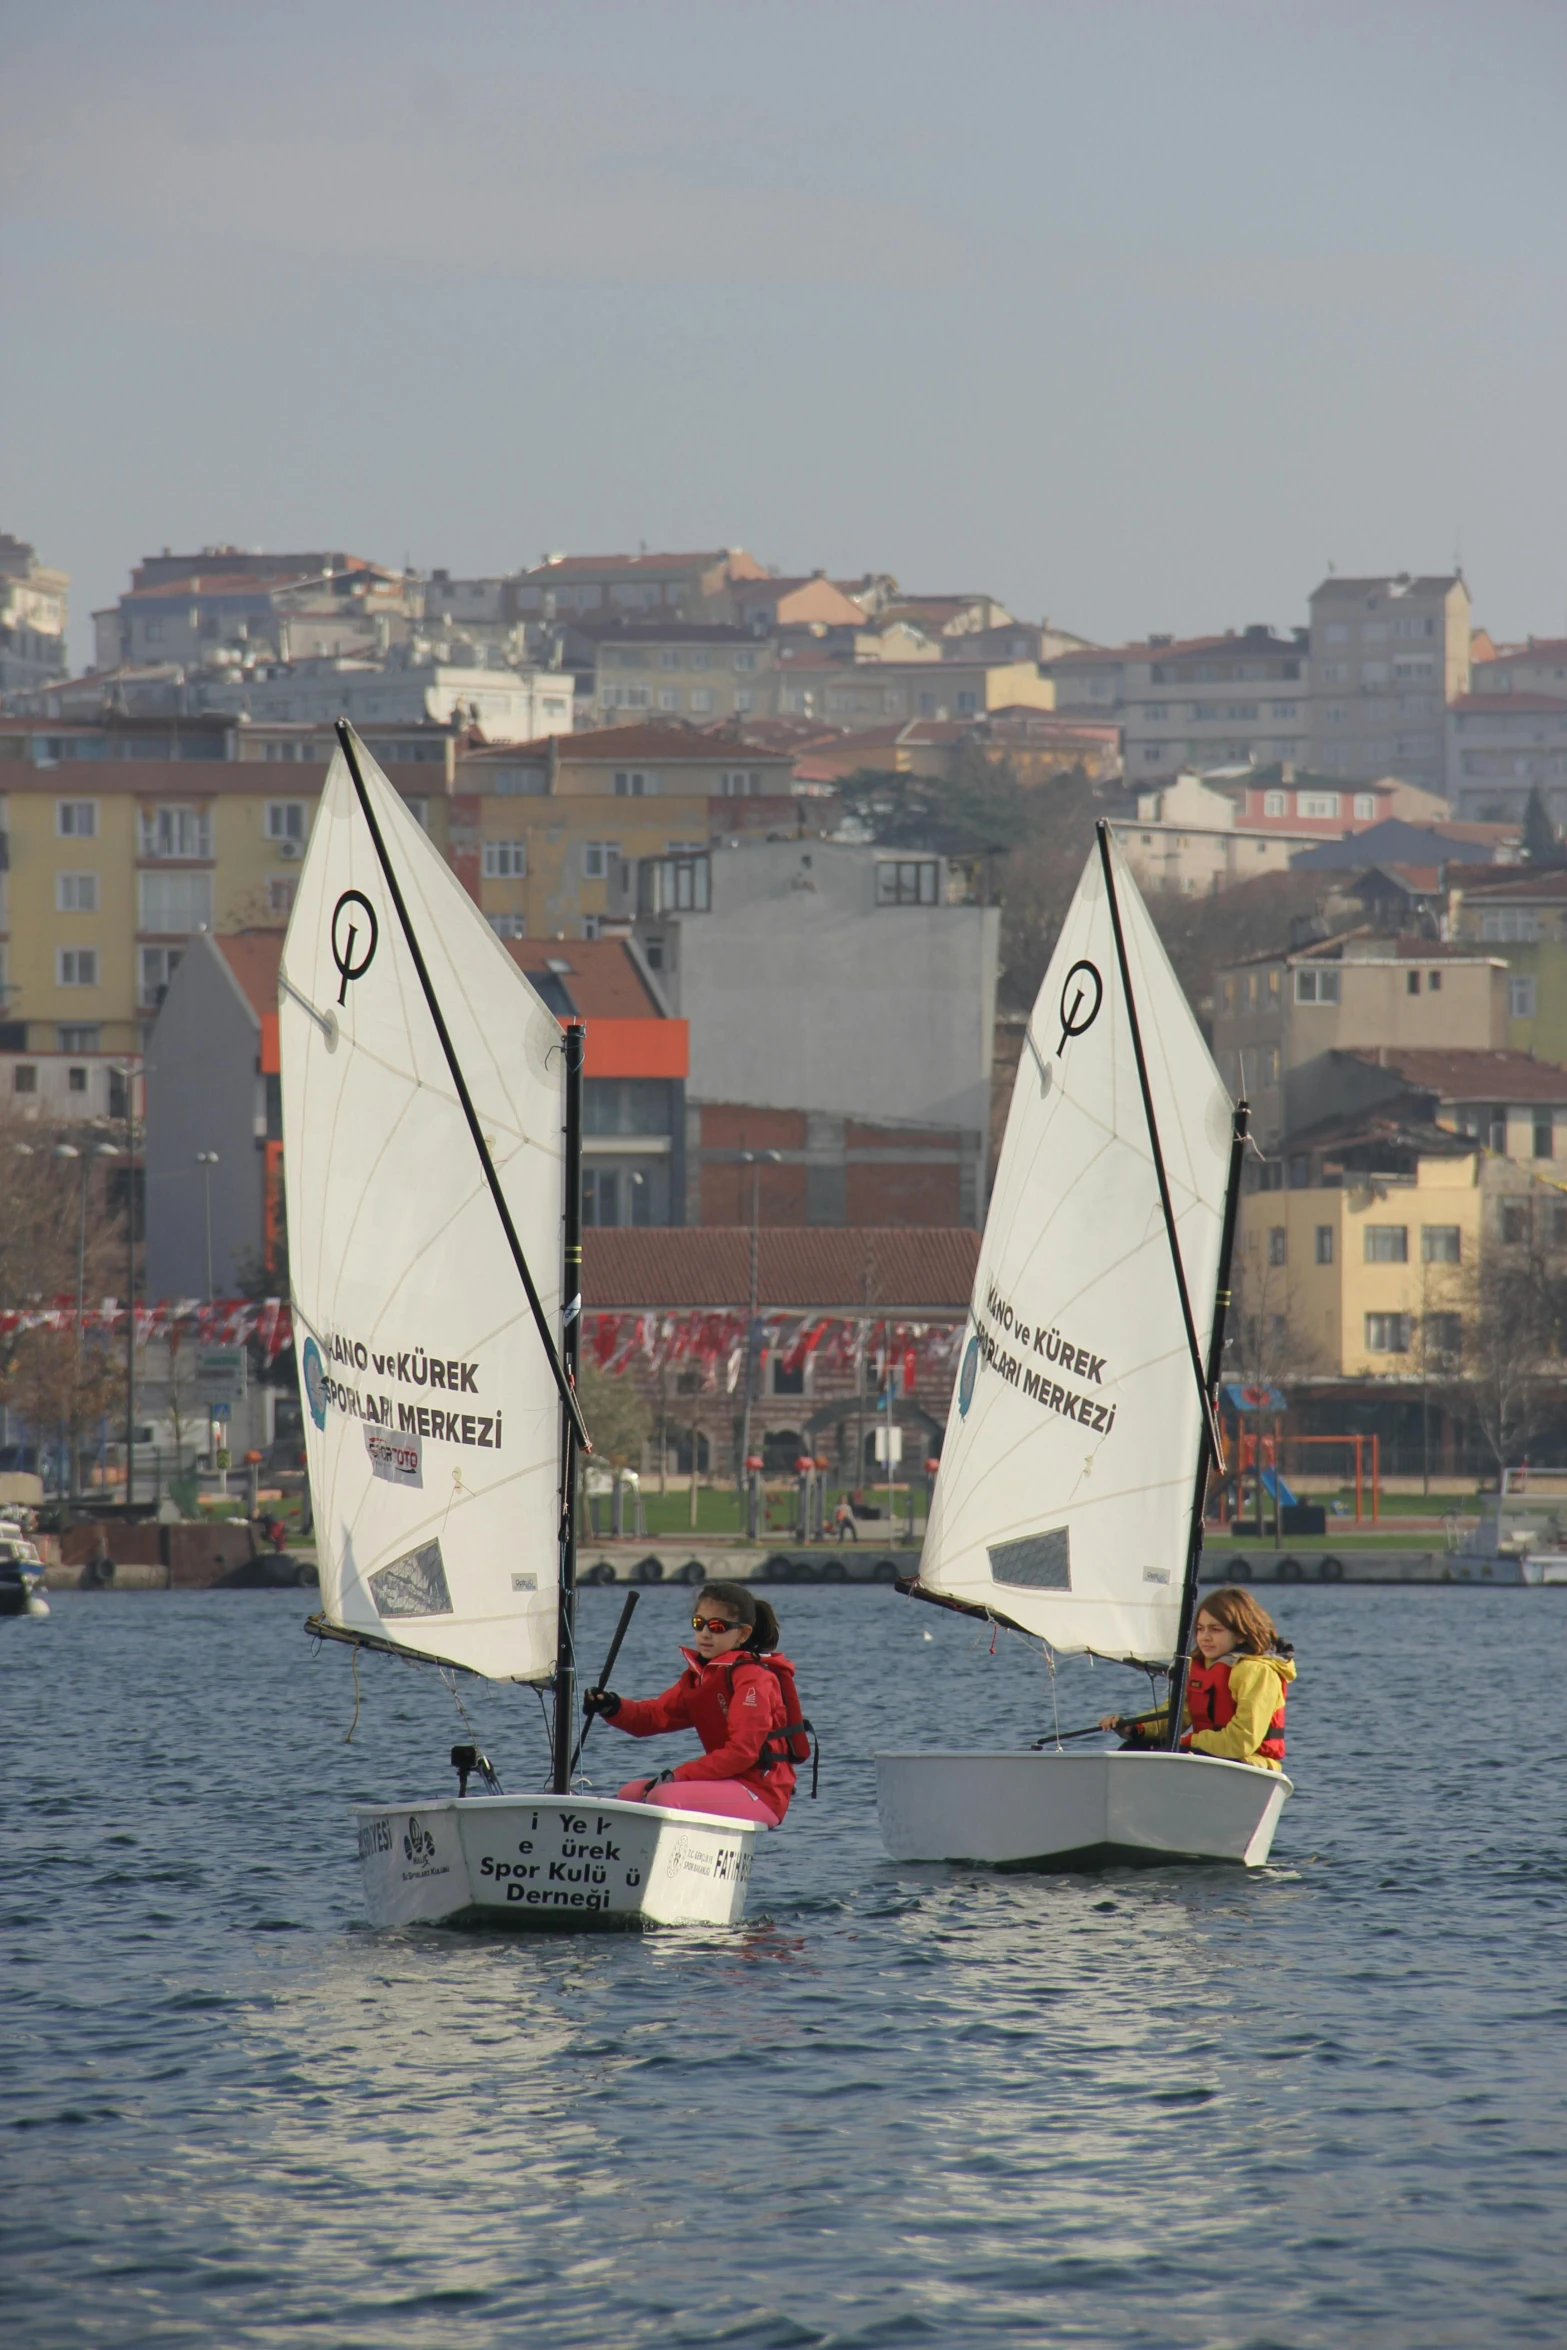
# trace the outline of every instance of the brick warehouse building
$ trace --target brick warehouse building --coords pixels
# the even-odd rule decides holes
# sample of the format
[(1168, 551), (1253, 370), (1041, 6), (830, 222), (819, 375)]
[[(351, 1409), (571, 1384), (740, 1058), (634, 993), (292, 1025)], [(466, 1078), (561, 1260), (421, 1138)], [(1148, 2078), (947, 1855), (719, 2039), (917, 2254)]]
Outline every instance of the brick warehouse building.
[[(975, 1276), (980, 1235), (966, 1228), (764, 1228), (759, 1231), (752, 1444), (771, 1473), (786, 1474), (803, 1452), (825, 1459), (846, 1482), (869, 1481), (877, 1422), (900, 1430), (905, 1471), (939, 1449)], [(632, 1379), (655, 1415), (654, 1464), (661, 1437), (672, 1469), (726, 1476), (736, 1468), (743, 1411), (752, 1234), (734, 1226), (654, 1230), (594, 1229), (584, 1239), (585, 1348), (604, 1369)]]

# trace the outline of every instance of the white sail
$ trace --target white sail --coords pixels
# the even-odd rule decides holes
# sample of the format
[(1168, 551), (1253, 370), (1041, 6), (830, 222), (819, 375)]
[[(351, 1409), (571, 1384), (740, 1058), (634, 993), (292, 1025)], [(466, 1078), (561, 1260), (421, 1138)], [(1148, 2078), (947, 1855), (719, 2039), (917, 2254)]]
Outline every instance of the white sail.
[[(285, 1173), (294, 1316), (324, 1611), (333, 1624), (497, 1677), (542, 1680), (554, 1670), (557, 1637), (559, 1404), (552, 1376), (343, 754), (336, 755), (326, 781), (285, 943), (279, 994)], [(551, 1330), (559, 1330), (563, 1202), (562, 1032), (373, 760), (358, 746), (360, 772)]]
[[(1168, 1661), (1175, 1645), (1203, 1409), (1162, 1214), (1099, 848), (1086, 867), (1030, 1018), (979, 1260), (971, 1312), (919, 1574), (925, 1588), (1006, 1615), (1063, 1651)], [(1130, 874), (1112, 842), (1116, 895), (1198, 1345), (1205, 1362), (1214, 1313), (1233, 1108)]]

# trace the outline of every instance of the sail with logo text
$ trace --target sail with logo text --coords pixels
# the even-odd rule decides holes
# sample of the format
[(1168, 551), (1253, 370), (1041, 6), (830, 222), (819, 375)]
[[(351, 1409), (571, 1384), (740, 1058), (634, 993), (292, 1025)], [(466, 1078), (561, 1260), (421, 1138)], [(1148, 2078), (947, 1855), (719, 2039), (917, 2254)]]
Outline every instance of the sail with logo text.
[[(743, 1905), (752, 1829), (575, 1793), (575, 1510), (582, 1423), (573, 1381), (580, 1316), (580, 1142), (584, 1027), (561, 1027), (353, 731), (341, 723), (284, 943), (279, 1002), (285, 1176), (295, 1335), (323, 1602), (310, 1628), (330, 1638), (507, 1681), (550, 1685), (555, 1698), (549, 1795), (502, 1796), (486, 1759), (459, 1748), (460, 1796), (363, 1808), (358, 1826), (367, 1897), (377, 1924), (481, 1918), (556, 1928), (731, 1918)], [(492, 1792), (466, 1793), (475, 1772)]]
[[(1214, 1409), (1246, 1114), (1231, 1101), (1109, 826), (1101, 825), (1028, 1024), (976, 1274), (972, 1306), (914, 1595), (1013, 1625), (1062, 1654), (1087, 1653), (1171, 1673), (1179, 1691), (1194, 1608), (1204, 1497), (1219, 1444)], [(1025, 1755), (879, 1756), (882, 1829), (894, 1856), (1046, 1863), (1102, 1850), (1263, 1858), (1288, 1784), (1279, 1775), (1172, 1754), (1029, 1752)]]

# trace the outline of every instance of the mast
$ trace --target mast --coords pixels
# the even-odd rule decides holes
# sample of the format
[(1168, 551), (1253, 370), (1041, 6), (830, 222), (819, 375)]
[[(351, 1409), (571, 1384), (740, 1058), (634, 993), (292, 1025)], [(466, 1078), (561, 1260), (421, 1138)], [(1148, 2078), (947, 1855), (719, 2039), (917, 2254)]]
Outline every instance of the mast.
[(554, 1683), (551, 1792), (570, 1794), (576, 1700), (575, 1609), (579, 1413), (575, 1393), (582, 1316), (581, 1167), (582, 1105), (585, 1026), (574, 1020), (564, 1027), (565, 1085), (564, 1213), (561, 1359), (570, 1390), (570, 1406), (561, 1413), (560, 1540), (557, 1655)]
[(1167, 1744), (1171, 1751), (1178, 1749), (1189, 1666), (1189, 1651), (1196, 1606), (1208, 1480), (1215, 1457), (1210, 1426), (1216, 1400), (1231, 1294), (1230, 1281), (1249, 1108), (1243, 1097), (1233, 1110), (1230, 1163), (1228, 1172), (1218, 1274), (1207, 1368), (1207, 1389), (1211, 1409), (1201, 1428), (1194, 1484), (1190, 1532), (1175, 1655), (1170, 1674)]

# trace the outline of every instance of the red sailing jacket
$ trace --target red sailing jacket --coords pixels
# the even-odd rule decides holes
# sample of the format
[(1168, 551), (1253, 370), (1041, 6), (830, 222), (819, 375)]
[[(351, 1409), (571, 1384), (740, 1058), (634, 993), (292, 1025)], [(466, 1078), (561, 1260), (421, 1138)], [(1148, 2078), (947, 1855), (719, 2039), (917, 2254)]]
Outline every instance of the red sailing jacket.
[(795, 1787), (793, 1764), (780, 1758), (764, 1768), (760, 1752), (769, 1734), (784, 1727), (787, 1715), (778, 1676), (754, 1654), (743, 1649), (727, 1651), (704, 1664), (697, 1652), (682, 1648), (688, 1669), (672, 1687), (653, 1699), (623, 1699), (617, 1714), (605, 1717), (612, 1727), (643, 1737), (686, 1728), (696, 1729), (705, 1755), (680, 1763), (672, 1774), (677, 1781), (736, 1780), (752, 1789), (781, 1822)]
[[(1227, 1659), (1210, 1664), (1194, 1660), (1188, 1669), (1187, 1706), (1191, 1733), (1222, 1730), (1234, 1719), (1238, 1707), (1230, 1685), (1232, 1667), (1237, 1663), (1258, 1661), (1233, 1655)], [(1285, 1710), (1282, 1660), (1277, 1660), (1276, 1669), (1280, 1671), (1279, 1701), (1266, 1734), (1255, 1751), (1258, 1758), (1282, 1765), (1285, 1753)]]

